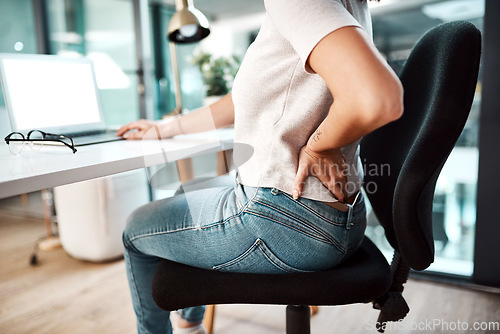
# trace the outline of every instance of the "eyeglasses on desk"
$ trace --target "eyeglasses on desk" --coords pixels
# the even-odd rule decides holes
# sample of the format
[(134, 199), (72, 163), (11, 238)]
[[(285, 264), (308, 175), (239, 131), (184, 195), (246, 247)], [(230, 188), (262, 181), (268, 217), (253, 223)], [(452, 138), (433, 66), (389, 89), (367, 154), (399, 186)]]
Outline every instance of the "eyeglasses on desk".
[(25, 144), (29, 144), (30, 148), (35, 151), (40, 150), (43, 146), (49, 142), (62, 144), (67, 147), (71, 149), (73, 153), (78, 152), (74, 145), (72, 138), (64, 135), (48, 133), (44, 132), (40, 130), (30, 130), (26, 136), (19, 132), (13, 132), (8, 135), (4, 138), (5, 142), (9, 145), (9, 150), (13, 155), (17, 155), (21, 153)]

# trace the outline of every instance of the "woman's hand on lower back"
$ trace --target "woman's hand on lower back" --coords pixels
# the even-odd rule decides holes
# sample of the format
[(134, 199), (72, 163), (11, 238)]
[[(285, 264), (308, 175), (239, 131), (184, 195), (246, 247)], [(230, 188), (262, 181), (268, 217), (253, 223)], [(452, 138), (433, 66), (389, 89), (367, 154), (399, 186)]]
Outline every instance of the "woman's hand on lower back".
[(345, 190), (346, 180), (345, 172), (346, 168), (346, 160), (340, 149), (333, 149), (322, 152), (315, 152), (306, 145), (300, 151), (299, 156), (298, 167), (294, 183), (293, 194), (293, 198), (298, 198), (302, 193), (306, 178), (310, 176), (316, 177), (339, 201), (343, 201), (346, 196)]

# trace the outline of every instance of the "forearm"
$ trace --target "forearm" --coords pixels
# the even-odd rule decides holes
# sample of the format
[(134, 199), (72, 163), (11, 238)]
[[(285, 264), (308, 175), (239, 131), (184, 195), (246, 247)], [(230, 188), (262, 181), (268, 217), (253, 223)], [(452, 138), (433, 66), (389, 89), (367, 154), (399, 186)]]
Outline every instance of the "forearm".
[(234, 123), (234, 107), (231, 94), (229, 93), (211, 105), (202, 107), (190, 113), (177, 118), (171, 121), (168, 121), (160, 125), (160, 130), (162, 137), (170, 137), (182, 134), (188, 134), (213, 130), (229, 126)]
[(369, 124), (363, 124), (362, 119), (360, 122), (360, 117), (351, 114), (345, 110), (339, 110), (334, 103), (331, 107), (328, 115), (310, 137), (306, 145), (315, 152), (322, 152), (334, 149), (338, 149), (351, 143), (357, 140), (372, 130)]
[(398, 118), (400, 116), (392, 110), (397, 110), (402, 108), (402, 100), (395, 99), (390, 102), (382, 103), (377, 107), (369, 106), (365, 106), (355, 103), (351, 103), (340, 101), (333, 103), (327, 116), (310, 137), (307, 143), (308, 147), (317, 152), (322, 152), (334, 149), (338, 149), (358, 140), (365, 135), (386, 124)]

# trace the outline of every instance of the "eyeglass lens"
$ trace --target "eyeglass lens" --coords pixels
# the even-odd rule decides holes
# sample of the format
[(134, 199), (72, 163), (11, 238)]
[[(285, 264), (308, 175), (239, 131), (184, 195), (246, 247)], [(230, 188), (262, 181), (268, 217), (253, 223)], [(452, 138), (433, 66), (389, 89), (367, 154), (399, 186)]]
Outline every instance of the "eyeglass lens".
[(34, 130), (29, 132), (28, 137), (29, 143), (30, 147), (35, 151), (38, 151), (43, 145), (43, 141), (44, 137), (45, 137), (43, 133), (37, 130)]
[(20, 133), (13, 133), (10, 137), (11, 141), (10, 141), (8, 146), (10, 151), (13, 155), (17, 155), (20, 154), (23, 148), (24, 142), (24, 136)]

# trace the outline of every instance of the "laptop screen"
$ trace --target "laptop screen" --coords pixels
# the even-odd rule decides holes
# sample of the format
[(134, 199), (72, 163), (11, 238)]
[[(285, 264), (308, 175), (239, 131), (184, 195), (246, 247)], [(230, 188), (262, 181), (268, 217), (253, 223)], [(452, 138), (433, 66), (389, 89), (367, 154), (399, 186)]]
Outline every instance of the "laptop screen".
[(99, 106), (99, 102), (92, 62), (84, 58), (62, 58), (57, 56), (37, 55), (0, 55), (0, 68), (6, 105), (13, 131), (36, 129), (49, 130), (59, 133), (64, 133), (80, 131), (104, 127)]

